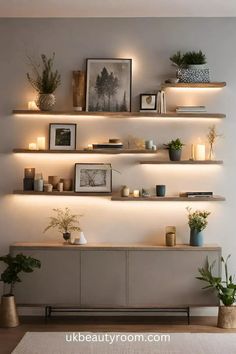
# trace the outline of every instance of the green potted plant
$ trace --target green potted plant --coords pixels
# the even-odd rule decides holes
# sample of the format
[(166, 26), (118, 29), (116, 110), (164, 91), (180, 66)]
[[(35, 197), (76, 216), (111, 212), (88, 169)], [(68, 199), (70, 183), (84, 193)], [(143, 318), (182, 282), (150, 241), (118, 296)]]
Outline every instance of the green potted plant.
[(56, 215), (49, 218), (50, 220), (49, 225), (45, 228), (44, 233), (48, 231), (49, 229), (53, 229), (56, 228), (63, 236), (63, 237), (67, 244), (68, 244), (70, 239), (71, 239), (71, 232), (75, 231), (80, 232), (81, 232), (80, 224), (79, 220), (82, 215), (78, 215), (72, 214), (69, 208), (65, 208), (65, 210), (59, 209), (53, 209), (53, 211)]
[(36, 102), (37, 107), (42, 111), (48, 111), (52, 110), (55, 104), (56, 99), (54, 93), (57, 88), (61, 82), (61, 77), (57, 70), (54, 71), (53, 69), (55, 54), (54, 52), (53, 55), (50, 59), (44, 54), (41, 55), (42, 64), (36, 64), (30, 57), (29, 59), (32, 67), (33, 73), (33, 77), (27, 72), (27, 77), (29, 82), (36, 91), (37, 91), (38, 95)]
[(171, 161), (180, 161), (181, 159), (182, 148), (184, 145), (178, 137), (176, 140), (172, 140), (167, 144), (163, 145), (168, 149), (169, 153), (169, 157)]
[(177, 67), (176, 75), (180, 82), (193, 83), (198, 83), (209, 82), (210, 80), (209, 70), (206, 66), (207, 61), (204, 53), (200, 50), (198, 51), (189, 51), (183, 54), (179, 51), (170, 57), (170, 61), (171, 61), (173, 65)]
[(15, 327), (19, 325), (19, 321), (17, 312), (16, 307), (14, 293), (14, 288), (16, 283), (21, 281), (19, 274), (23, 272), (27, 273), (31, 273), (36, 268), (41, 268), (41, 263), (40, 261), (29, 256), (26, 256), (22, 254), (17, 254), (16, 256), (8, 255), (0, 257), (0, 261), (4, 262), (7, 266), (5, 270), (2, 272), (0, 280), (3, 281), (4, 285), (8, 284), (10, 287), (9, 292), (4, 293), (1, 300), (0, 321), (0, 325), (3, 327)]
[(207, 211), (203, 210), (198, 210), (192, 211), (191, 207), (187, 207), (188, 215), (188, 224), (190, 228), (190, 246), (202, 246), (203, 244), (203, 235), (202, 231), (207, 227), (208, 223), (207, 219), (208, 217), (211, 213)]
[(234, 306), (236, 299), (236, 283), (234, 283), (232, 275), (229, 276), (228, 269), (228, 259), (230, 258), (230, 254), (225, 260), (221, 256), (221, 261), (224, 267), (225, 279), (224, 281), (221, 277), (214, 277), (213, 270), (215, 266), (216, 260), (210, 266), (208, 260), (205, 268), (200, 268), (198, 269), (201, 276), (196, 278), (200, 280), (208, 283), (209, 284), (202, 289), (206, 289), (213, 288), (217, 293), (217, 295), (220, 300), (221, 304), (218, 311), (218, 327), (223, 328), (229, 329), (236, 328), (236, 306)]

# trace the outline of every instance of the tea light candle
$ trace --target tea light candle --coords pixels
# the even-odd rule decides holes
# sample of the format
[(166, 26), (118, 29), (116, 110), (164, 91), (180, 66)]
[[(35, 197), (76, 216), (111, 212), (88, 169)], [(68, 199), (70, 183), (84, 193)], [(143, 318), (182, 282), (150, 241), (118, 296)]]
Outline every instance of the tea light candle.
[(138, 198), (140, 195), (140, 191), (138, 190), (134, 190), (133, 193), (133, 197)]
[(29, 143), (29, 150), (37, 150), (37, 144), (35, 143)]
[(28, 110), (38, 110), (38, 108), (35, 102), (36, 101), (29, 101), (28, 104)]
[(45, 141), (45, 137), (38, 137), (37, 140), (37, 146), (38, 150), (45, 150), (45, 144), (46, 146)]
[(88, 144), (87, 149), (89, 150), (93, 150), (93, 145), (92, 144)]
[(34, 179), (35, 175), (35, 168), (25, 168), (24, 171), (24, 177), (27, 178)]
[(195, 150), (196, 154), (196, 160), (205, 160), (205, 145), (203, 144), (197, 144), (196, 147), (196, 152)]

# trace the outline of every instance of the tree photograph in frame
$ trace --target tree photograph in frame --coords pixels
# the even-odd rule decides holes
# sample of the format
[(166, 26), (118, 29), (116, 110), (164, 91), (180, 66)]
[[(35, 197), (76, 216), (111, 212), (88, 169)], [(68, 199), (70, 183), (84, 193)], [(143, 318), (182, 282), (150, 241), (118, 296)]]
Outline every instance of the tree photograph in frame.
[(86, 111), (95, 112), (131, 112), (131, 97), (132, 75), (132, 59), (87, 59), (86, 98)]
[(82, 193), (112, 193), (112, 169), (111, 164), (95, 163), (76, 163), (75, 166), (75, 192)]
[(75, 150), (76, 148), (76, 124), (67, 124), (53, 123), (49, 125), (49, 149), (52, 150)]

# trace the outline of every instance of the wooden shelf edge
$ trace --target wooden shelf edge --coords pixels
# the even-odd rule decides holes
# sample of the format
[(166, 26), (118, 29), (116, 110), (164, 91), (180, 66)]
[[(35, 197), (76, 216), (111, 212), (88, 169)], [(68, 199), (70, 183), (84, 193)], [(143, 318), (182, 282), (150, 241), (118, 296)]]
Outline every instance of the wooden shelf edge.
[(154, 113), (146, 112), (126, 112), (122, 113), (112, 112), (86, 112), (64, 111), (51, 111), (47, 112), (27, 110), (13, 110), (12, 113), (18, 115), (16, 114), (23, 115), (29, 115), (58, 116), (71, 115), (69, 116), (82, 117), (84, 116), (89, 117), (94, 117), (117, 118), (219, 118), (221, 119), (226, 117), (226, 115), (221, 113), (192, 113), (194, 112), (188, 113), (182, 113), (170, 112), (163, 114)]
[(226, 86), (226, 82), (211, 82), (207, 83), (165, 83), (161, 84), (161, 87), (164, 88), (174, 87), (176, 88), (180, 87), (178, 88), (222, 88)]
[(79, 196), (98, 197), (110, 197), (113, 195), (110, 193), (82, 193), (70, 191), (66, 192), (68, 191), (59, 192), (57, 191), (49, 192), (45, 192), (27, 191), (19, 190), (15, 190), (14, 189), (13, 194), (18, 195), (34, 195), (41, 196), (45, 195), (50, 196), (75, 196), (79, 197)]
[(121, 149), (104, 149), (84, 150), (47, 150), (49, 149), (43, 150), (31, 150), (27, 149), (15, 148), (12, 153), (36, 154), (112, 154), (116, 155), (123, 154), (155, 154), (158, 152), (156, 151), (151, 150), (147, 150)]
[(115, 196), (113, 195), (111, 199), (113, 201), (120, 201), (124, 202), (129, 201), (147, 201), (158, 202), (173, 201), (180, 202), (182, 201), (187, 202), (185, 201), (192, 202), (205, 201), (209, 202), (220, 201), (225, 201), (225, 198), (221, 196), (207, 197), (196, 197), (192, 198), (184, 197), (173, 196), (169, 197), (154, 197), (156, 196), (148, 197), (131, 197), (133, 196), (127, 197)]
[(138, 163), (142, 164), (157, 165), (223, 165), (223, 161), (222, 160), (218, 160), (212, 161), (214, 160), (195, 161), (190, 160), (174, 161), (165, 161), (157, 160), (159, 161), (153, 160), (149, 160), (145, 161), (141, 161)]

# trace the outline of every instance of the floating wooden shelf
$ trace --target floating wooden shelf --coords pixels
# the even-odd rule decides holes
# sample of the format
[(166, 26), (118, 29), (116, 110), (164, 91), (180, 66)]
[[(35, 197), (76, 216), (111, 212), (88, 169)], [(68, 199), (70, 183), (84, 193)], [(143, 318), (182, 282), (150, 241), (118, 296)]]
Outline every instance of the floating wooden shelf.
[(226, 82), (210, 82), (208, 83), (164, 83), (160, 86), (163, 88), (175, 87), (176, 88), (221, 88), (226, 86)]
[(135, 149), (137, 150), (131, 149), (109, 149), (79, 150), (38, 150), (18, 149), (13, 149), (13, 152), (16, 153), (37, 154), (116, 154), (114, 155), (121, 154), (156, 154), (157, 152), (158, 151)]
[(132, 197), (134, 196), (126, 197), (122, 197), (118, 195), (116, 196), (113, 195), (111, 199), (113, 201), (123, 201), (121, 202), (130, 201), (153, 201), (157, 202), (172, 201), (184, 201), (193, 202), (206, 201), (210, 202), (217, 201), (225, 201), (225, 198), (220, 196), (206, 197), (196, 197), (192, 198), (184, 197), (173, 196), (159, 197), (154, 196), (146, 197)]
[(178, 164), (183, 165), (222, 165), (224, 161), (220, 160), (205, 160), (201, 161), (191, 160), (171, 161), (152, 160), (148, 160), (146, 161), (140, 161), (140, 164), (160, 165), (164, 165), (162, 164), (169, 165), (174, 165)]
[(226, 117), (225, 114), (217, 113), (181, 113), (171, 112), (164, 114), (153, 113), (147, 112), (148, 113), (140, 112), (126, 112), (122, 113), (116, 112), (86, 112), (64, 111), (50, 111), (48, 112), (32, 110), (13, 110), (13, 114), (22, 115), (27, 115), (48, 116), (46, 115), (53, 116), (62, 116), (87, 117), (93, 117), (116, 118), (172, 118), (217, 118), (221, 119)]
[(39, 195), (58, 196), (86, 196), (99, 197), (110, 196), (113, 194), (109, 193), (77, 193), (73, 191), (66, 191), (60, 192), (56, 191), (50, 192), (45, 192), (27, 191), (19, 190), (15, 190), (14, 189), (13, 194), (22, 195)]

